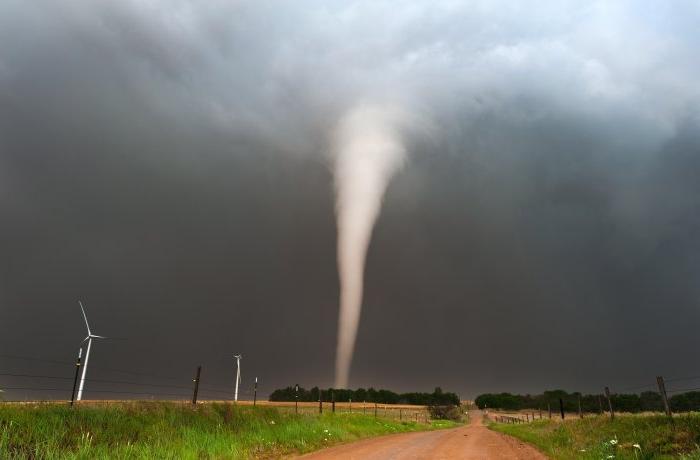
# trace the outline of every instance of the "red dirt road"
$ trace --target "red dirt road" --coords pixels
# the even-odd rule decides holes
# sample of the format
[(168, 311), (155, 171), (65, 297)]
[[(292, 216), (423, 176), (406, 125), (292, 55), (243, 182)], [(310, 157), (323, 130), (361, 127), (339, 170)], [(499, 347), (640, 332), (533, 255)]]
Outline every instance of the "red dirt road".
[(547, 460), (545, 456), (532, 447), (513, 438), (491, 431), (483, 425), (481, 413), (474, 411), (471, 415), (472, 423), (466, 427), (428, 432), (408, 433), (378, 437), (326, 449), (299, 457), (305, 460), (361, 460), (427, 460), (458, 459), (481, 460)]

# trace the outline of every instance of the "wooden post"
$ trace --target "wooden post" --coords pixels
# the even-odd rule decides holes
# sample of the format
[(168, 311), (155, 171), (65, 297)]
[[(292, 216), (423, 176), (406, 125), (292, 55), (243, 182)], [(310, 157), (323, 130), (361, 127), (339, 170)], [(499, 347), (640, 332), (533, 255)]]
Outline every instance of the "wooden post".
[(582, 407), (581, 400), (581, 396), (579, 393), (578, 398), (578, 408), (579, 418), (583, 419)]
[(331, 393), (332, 407), (332, 413), (335, 413), (335, 402), (334, 391), (335, 390), (331, 389)]
[(563, 399), (561, 398), (559, 398), (560, 409), (561, 419), (564, 420), (565, 418), (564, 408)]
[(659, 392), (662, 398), (663, 403), (665, 412), (668, 417), (672, 417), (672, 413), (669, 405), (664, 380), (662, 376), (657, 376), (657, 383), (659, 388)]
[(193, 379), (194, 384), (194, 388), (192, 402), (193, 405), (196, 405), (197, 402), (198, 390), (200, 379), (201, 373), (201, 369), (202, 365), (198, 366), (196, 376), (194, 380)]
[(402, 410), (400, 407), (399, 412), (399, 420), (402, 421)]
[(375, 404), (374, 407), (374, 417), (377, 418), (377, 402), (373, 403)]
[(254, 384), (254, 397), (253, 406), (256, 406), (257, 394), (258, 377), (255, 377)]
[(80, 371), (81, 361), (82, 352), (82, 348), (79, 349), (78, 357), (76, 363), (76, 369), (74, 378), (74, 382), (72, 392), (70, 403), (70, 406), (74, 406), (76, 388)]
[(611, 401), (610, 392), (608, 387), (606, 386), (604, 390), (605, 390), (605, 395), (607, 399), (610, 412), (610, 415), (611, 419), (614, 419), (614, 414), (613, 407)]
[(548, 417), (551, 421), (552, 417), (551, 403), (549, 403), (548, 401)]
[(363, 403), (363, 414), (366, 414), (366, 400), (364, 400)]
[(352, 413), (352, 400), (350, 397), (349, 402), (349, 412)]
[(319, 414), (322, 414), (323, 410), (322, 401), (322, 391), (323, 390), (319, 389)]
[(541, 408), (537, 409), (539, 410), (539, 418), (541, 421), (542, 417), (542, 410)]
[(295, 414), (298, 414), (298, 396), (299, 386), (297, 383), (295, 386)]

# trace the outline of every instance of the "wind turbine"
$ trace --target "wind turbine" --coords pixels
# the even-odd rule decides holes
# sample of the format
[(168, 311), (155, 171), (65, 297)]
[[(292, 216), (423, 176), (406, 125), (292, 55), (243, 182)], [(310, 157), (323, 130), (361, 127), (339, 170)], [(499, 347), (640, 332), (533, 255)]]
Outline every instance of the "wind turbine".
[(236, 379), (235, 386), (234, 401), (237, 402), (238, 400), (238, 392), (239, 384), (241, 379), (240, 374), (240, 361), (242, 357), (242, 355), (238, 354), (240, 355), (234, 355), (234, 359), (235, 358), (237, 362), (237, 366)]
[(90, 329), (84, 308), (80, 299), (78, 302), (82, 312), (85, 322), (88, 334), (82, 343), (87, 342), (87, 348), (85, 356), (85, 360), (83, 366), (83, 370), (80, 382), (77, 398), (79, 402), (82, 398), (83, 390), (85, 381), (88, 363), (91, 347), (92, 339), (104, 339), (108, 337), (106, 337), (93, 334)]

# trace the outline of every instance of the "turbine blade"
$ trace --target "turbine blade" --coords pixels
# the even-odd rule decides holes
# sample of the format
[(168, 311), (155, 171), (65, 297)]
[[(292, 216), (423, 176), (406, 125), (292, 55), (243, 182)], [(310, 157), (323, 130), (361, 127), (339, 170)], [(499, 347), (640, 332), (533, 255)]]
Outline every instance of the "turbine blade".
[(86, 315), (84, 308), (81, 301), (79, 299), (78, 301), (79, 305), (81, 309), (82, 314), (84, 318), (88, 333), (90, 335), (91, 333)]
[(89, 334), (88, 336), (84, 338), (84, 339), (81, 343), (81, 344), (84, 343), (90, 339), (91, 337)]
[(104, 339), (108, 339), (109, 337), (97, 335), (90, 335), (90, 337), (95, 338)]

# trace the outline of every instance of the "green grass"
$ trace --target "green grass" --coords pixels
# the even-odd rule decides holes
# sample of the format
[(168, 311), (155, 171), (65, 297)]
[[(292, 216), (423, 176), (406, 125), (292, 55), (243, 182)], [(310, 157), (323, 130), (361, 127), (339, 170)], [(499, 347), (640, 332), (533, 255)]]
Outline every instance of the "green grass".
[(562, 422), (544, 420), (518, 425), (495, 423), (490, 424), (491, 429), (511, 435), (535, 446), (553, 459), (605, 459), (609, 458), (624, 459), (665, 459), (676, 458), (700, 460), (700, 415), (675, 415), (672, 421), (663, 416), (618, 416), (612, 421), (606, 417), (587, 417), (582, 420), (569, 420)]
[(135, 402), (96, 406), (71, 407), (49, 404), (25, 405), (0, 405), (0, 458), (73, 459), (127, 458), (132, 459), (269, 458), (297, 452), (307, 452), (338, 443), (384, 434), (450, 427), (452, 422), (433, 422), (429, 424), (396, 421), (357, 414), (296, 415), (273, 408), (237, 406), (226, 404), (199, 405), (195, 408), (183, 404), (159, 402)]

